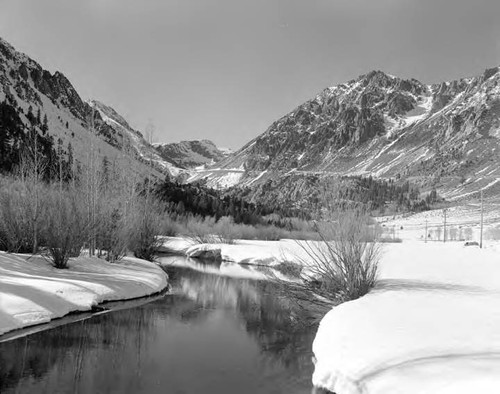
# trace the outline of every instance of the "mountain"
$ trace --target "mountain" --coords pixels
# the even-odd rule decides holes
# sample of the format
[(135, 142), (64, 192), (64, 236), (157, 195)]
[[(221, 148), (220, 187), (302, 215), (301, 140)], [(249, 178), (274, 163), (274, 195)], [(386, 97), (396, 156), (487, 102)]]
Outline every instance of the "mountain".
[(194, 140), (192, 141), (183, 141), (176, 143), (154, 144), (159, 155), (164, 159), (172, 162), (179, 167), (189, 169), (197, 167), (216, 163), (227, 157), (231, 152), (230, 150), (222, 148), (218, 148), (211, 140)]
[[(132, 170), (140, 174), (163, 178), (167, 175), (176, 175), (176, 167), (159, 157), (153, 147), (147, 145), (141, 134), (130, 127), (113, 109), (95, 101), (88, 103), (83, 100), (68, 79), (58, 71), (52, 74), (26, 55), (16, 51), (14, 47), (0, 38), (0, 101), (6, 109), (3, 113), (8, 113), (9, 124), (13, 124), (12, 117), (13, 112), (17, 120), (15, 125), (24, 133), (33, 129), (52, 149), (83, 164), (87, 158), (91, 146), (101, 158), (113, 162), (131, 164)], [(10, 138), (20, 134), (9, 133)]]
[(500, 190), (500, 69), (496, 66), (475, 77), (429, 85), (424, 84), (414, 79), (402, 79), (376, 70), (343, 84), (328, 88), (276, 121), (262, 134), (220, 163), (196, 173), (189, 181), (205, 180), (208, 185), (216, 187), (251, 186), (256, 196), (266, 189), (280, 188), (288, 193), (293, 189), (300, 195), (307, 194), (308, 181), (303, 179), (333, 176), (370, 176), (398, 180), (410, 180), (426, 190), (437, 188), (442, 195), (450, 199), (458, 199), (473, 195), (482, 187), (490, 196)]
[(116, 134), (121, 136), (122, 149), (139, 160), (148, 164), (162, 173), (166, 172), (174, 176), (178, 176), (182, 171), (167, 155), (160, 155), (154, 147), (146, 141), (142, 133), (132, 128), (124, 118), (111, 107), (96, 100), (90, 100), (88, 103), (91, 107), (98, 111), (101, 117), (106, 124), (114, 130)]

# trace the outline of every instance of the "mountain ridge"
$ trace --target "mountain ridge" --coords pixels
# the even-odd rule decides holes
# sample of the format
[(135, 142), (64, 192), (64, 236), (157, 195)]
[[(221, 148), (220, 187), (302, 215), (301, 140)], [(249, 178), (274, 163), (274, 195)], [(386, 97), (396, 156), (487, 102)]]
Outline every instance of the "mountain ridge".
[[(487, 180), (500, 176), (494, 168), (488, 168), (490, 159), (499, 164), (500, 110), (500, 75), (498, 67), (493, 67), (474, 77), (427, 85), (415, 79), (403, 79), (377, 71), (367, 73), (345, 83), (327, 88), (271, 124), (266, 131), (249, 142), (231, 156), (211, 168), (199, 172), (189, 181), (204, 181), (214, 187), (249, 186), (255, 187), (284, 176), (301, 173), (322, 175), (369, 175), (384, 178), (417, 180), (425, 188), (437, 187), (452, 198), (486, 187), (493, 188)], [(474, 176), (479, 170), (486, 173), (482, 178)]]
[[(170, 173), (151, 166), (145, 161), (137, 157), (124, 155), (123, 148), (123, 136), (105, 122), (98, 111), (93, 110), (91, 106), (81, 98), (69, 79), (59, 71), (52, 73), (46, 70), (38, 63), (27, 55), (18, 51), (8, 42), (0, 37), (0, 101), (4, 101), (16, 111), (25, 129), (36, 129), (39, 134), (43, 133), (54, 146), (57, 142), (58, 149), (67, 156), (71, 154), (77, 163), (83, 164), (88, 158), (88, 152), (91, 146), (95, 147), (96, 154), (102, 159), (114, 161), (122, 165), (126, 162), (130, 164), (134, 172), (161, 179)], [(44, 125), (42, 129), (34, 127), (32, 120), (34, 116), (40, 124), (40, 119), (44, 119)]]
[(126, 120), (112, 107), (97, 100), (83, 100), (69, 79), (60, 71), (50, 72), (46, 70), (37, 62), (24, 53), (17, 51), (15, 47), (0, 37), (0, 101), (5, 101), (17, 111), (26, 128), (31, 128), (28, 114), (34, 111), (38, 117), (46, 118), (48, 135), (67, 154), (70, 149), (78, 163), (84, 162), (89, 148), (94, 140), (98, 156), (103, 159), (121, 162), (128, 160), (139, 173), (161, 179), (167, 176), (178, 177), (183, 171), (166, 158), (160, 156), (154, 147), (145, 140), (141, 132), (132, 128)]

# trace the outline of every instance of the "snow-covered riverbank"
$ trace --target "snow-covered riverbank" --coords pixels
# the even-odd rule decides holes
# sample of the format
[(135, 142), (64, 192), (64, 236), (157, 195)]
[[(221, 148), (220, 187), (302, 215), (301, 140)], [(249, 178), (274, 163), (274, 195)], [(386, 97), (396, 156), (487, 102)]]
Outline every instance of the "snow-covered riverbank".
[(476, 247), (464, 247), (462, 243), (445, 243), (404, 242), (385, 246), (381, 263), (380, 283), (371, 293), (360, 299), (342, 304), (328, 313), (321, 322), (313, 348), (317, 360), (312, 383), (340, 394), (443, 393), (497, 393), (500, 386), (500, 287), (500, 247), (494, 245), (482, 250)]
[(306, 259), (307, 255), (300, 246), (299, 242), (294, 240), (286, 239), (275, 241), (251, 240), (236, 240), (234, 244), (198, 244), (191, 241), (190, 239), (181, 237), (165, 237), (161, 251), (182, 255), (190, 257), (201, 251), (208, 250), (220, 250), (220, 255), (222, 261), (240, 264), (261, 265), (270, 265), (277, 264), (281, 262), (294, 261), (299, 257), (301, 259)]
[(126, 258), (118, 264), (110, 264), (100, 259), (84, 257), (69, 260), (69, 269), (59, 270), (53, 268), (44, 258), (9, 254), (0, 252), (0, 335), (13, 330), (47, 322), (75, 311), (87, 311), (102, 302), (132, 299), (150, 295), (161, 291), (167, 287), (167, 277), (163, 270), (155, 264), (133, 258)]
[[(474, 246), (464, 246), (464, 242), (422, 242), (405, 236), (402, 243), (383, 244), (378, 285), (367, 296), (337, 306), (325, 316), (318, 330), (313, 349), (316, 359), (313, 383), (338, 394), (445, 393), (497, 393), (500, 386), (500, 274), (500, 243), (487, 240), (484, 250)], [(283, 261), (300, 262), (307, 259), (298, 243), (292, 240), (270, 241), (238, 241), (233, 245), (194, 245), (185, 239), (171, 238), (164, 244), (177, 253), (190, 254), (205, 249), (219, 249), (222, 261), (273, 266)]]

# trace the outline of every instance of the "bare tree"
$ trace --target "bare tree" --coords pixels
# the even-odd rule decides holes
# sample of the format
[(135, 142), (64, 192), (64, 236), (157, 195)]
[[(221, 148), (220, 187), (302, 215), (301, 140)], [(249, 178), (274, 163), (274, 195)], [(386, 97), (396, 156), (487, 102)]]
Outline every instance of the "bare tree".
[(43, 181), (47, 168), (47, 160), (41, 153), (38, 132), (33, 127), (28, 134), (27, 142), (22, 152), (19, 167), (19, 173), (21, 181), (25, 187), (27, 192), (26, 198), (23, 199), (27, 205), (26, 210), (30, 220), (31, 224), (32, 239), (33, 243), (32, 254), (38, 251), (40, 224), (40, 218), (42, 210), (41, 198), (40, 194), (43, 186)]
[(443, 231), (442, 227), (438, 226), (435, 231), (437, 240), (441, 240), (441, 235)]
[(451, 227), (449, 231), (450, 237), (450, 239), (454, 241), (457, 240), (458, 231), (456, 227)]
[(472, 228), (468, 227), (464, 229), (464, 234), (465, 240), (471, 240), (473, 235), (473, 231)]
[(101, 181), (100, 167), (99, 158), (96, 145), (95, 110), (92, 106), (92, 108), (89, 120), (90, 131), (89, 140), (89, 150), (87, 153), (87, 159), (84, 183), (85, 187), (84, 191), (86, 196), (86, 203), (89, 228), (88, 234), (89, 238), (88, 240), (89, 254), (94, 257), (96, 249), (96, 242), (98, 227), (98, 209)]
[(145, 137), (146, 141), (150, 144), (153, 144), (155, 136), (156, 128), (152, 120), (149, 120), (145, 130)]

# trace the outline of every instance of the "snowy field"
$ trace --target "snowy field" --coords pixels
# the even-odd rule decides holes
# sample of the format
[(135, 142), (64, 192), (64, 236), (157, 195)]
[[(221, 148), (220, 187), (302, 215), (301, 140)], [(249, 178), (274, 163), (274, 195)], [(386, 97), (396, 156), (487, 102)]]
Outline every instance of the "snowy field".
[[(409, 240), (421, 240), (425, 239), (425, 228), (431, 235), (430, 240), (437, 240), (438, 236), (435, 230), (440, 229), (440, 241), (443, 237), (444, 213), (442, 209), (436, 210), (425, 211), (420, 213), (380, 217), (376, 220), (382, 225), (386, 235), (390, 237), (393, 235), (398, 238)], [(446, 212), (446, 218), (447, 240), (454, 234), (456, 238), (475, 240), (479, 241), (479, 232), (481, 217), (481, 209), (479, 203), (470, 203), (449, 208)], [(484, 221), (484, 239), (488, 240), (491, 236), (491, 229), (500, 228), (500, 204), (489, 202), (484, 205), (483, 219)], [(470, 229), (470, 237), (467, 237), (467, 233), (466, 229)]]
[(153, 294), (167, 287), (167, 278), (163, 270), (155, 264), (133, 258), (125, 258), (121, 263), (111, 264), (96, 258), (84, 258), (70, 259), (69, 269), (57, 270), (41, 257), (31, 257), (24, 255), (17, 255), (0, 252), (0, 335), (12, 330), (47, 322), (75, 311), (87, 311), (100, 302), (132, 299)]
[(500, 245), (488, 244), (486, 248), (466, 247), (461, 243), (425, 243), (417, 241), (406, 241), (400, 244), (385, 245), (381, 263), (380, 282), (370, 294), (357, 300), (345, 303), (331, 310), (321, 322), (313, 347), (317, 359), (312, 383), (340, 394), (443, 393), (499, 393), (500, 382)]

